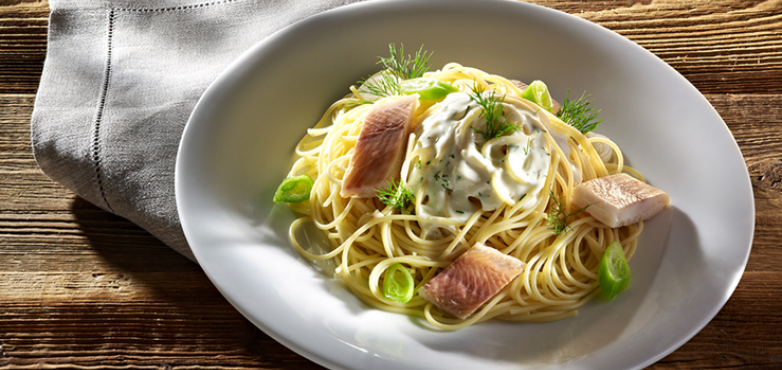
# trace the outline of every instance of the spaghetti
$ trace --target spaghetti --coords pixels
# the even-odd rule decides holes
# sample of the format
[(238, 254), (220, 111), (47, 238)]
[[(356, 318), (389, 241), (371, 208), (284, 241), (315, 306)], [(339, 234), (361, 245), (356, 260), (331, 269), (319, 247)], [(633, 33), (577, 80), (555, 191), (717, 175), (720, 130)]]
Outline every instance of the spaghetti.
[[(602, 253), (611, 242), (618, 241), (629, 259), (633, 254), (644, 223), (613, 229), (571, 206), (574, 187), (584, 181), (621, 172), (643, 179), (639, 173), (625, 166), (620, 148), (606, 137), (582, 133), (544, 108), (522, 97), (523, 90), (516, 81), (453, 63), (422, 76), (448, 83), (457, 90), (438, 102), (418, 100), (404, 158), (399, 184), (411, 192), (413, 201), (405, 210), (388, 206), (376, 198), (340, 197), (341, 185), (371, 102), (399, 98), (395, 96), (379, 98), (361, 87), (352, 87), (349, 95), (331, 105), (295, 148), (296, 160), (288, 176), (308, 175), (314, 182), (309, 201), (289, 204), (300, 216), (290, 227), (290, 242), (299, 253), (342, 281), (348, 289), (369, 305), (387, 311), (421, 317), (439, 329), (454, 330), (491, 319), (534, 322), (553, 321), (575, 316), (578, 308), (600, 293), (597, 271)], [(416, 294), (404, 304), (383, 295), (384, 271), (399, 263), (409, 271), (419, 288), (475, 243), (482, 243), (526, 263), (521, 274), (467, 319), (456, 319)], [(516, 125), (495, 136), (486, 135), (487, 115), (479, 103), (479, 99), (494, 99), (501, 107), (501, 122)], [(321, 242), (312, 242), (314, 228), (322, 232)]]

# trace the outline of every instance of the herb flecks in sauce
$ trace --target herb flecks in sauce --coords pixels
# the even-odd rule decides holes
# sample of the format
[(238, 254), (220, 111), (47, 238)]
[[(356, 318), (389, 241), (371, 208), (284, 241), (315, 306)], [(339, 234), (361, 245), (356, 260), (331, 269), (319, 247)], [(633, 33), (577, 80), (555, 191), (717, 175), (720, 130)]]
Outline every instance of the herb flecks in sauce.
[[(543, 176), (549, 172), (550, 158), (547, 154), (547, 142), (543, 134), (543, 124), (530, 106), (509, 98), (503, 103), (504, 115), (518, 127), (488, 141), (474, 128), (483, 128), (485, 124), (483, 109), (468, 91), (449, 94), (418, 127), (414, 149), (418, 156), (411, 167), (409, 187), (418, 189), (418, 197), (428, 200), (416, 206), (416, 214), (422, 218), (422, 227), (451, 228), (454, 221), (465, 222), (477, 212), (494, 210), (505, 204), (516, 204), (525, 193), (532, 196), (523, 199), (525, 207), (531, 207), (544, 186)], [(450, 222), (442, 223), (437, 220), (441, 217), (451, 218)], [(489, 98), (493, 92), (485, 91), (480, 98)], [(413, 165), (420, 159), (422, 163), (421, 168)]]

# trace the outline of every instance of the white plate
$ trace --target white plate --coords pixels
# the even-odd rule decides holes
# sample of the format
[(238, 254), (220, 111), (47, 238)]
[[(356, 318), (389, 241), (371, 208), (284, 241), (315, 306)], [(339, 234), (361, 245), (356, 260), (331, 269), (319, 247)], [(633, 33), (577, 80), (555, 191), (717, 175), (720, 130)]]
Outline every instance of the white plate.
[[(176, 167), (176, 196), (183, 228), (197, 259), (213, 283), (240, 312), (270, 336), (313, 361), (330, 368), (377, 369), (539, 369), (628, 369), (646, 367), (682, 345), (710, 321), (728, 299), (742, 275), (750, 249), (754, 226), (753, 195), (745, 163), (727, 127), (705, 98), (672, 68), (631, 41), (585, 20), (543, 7), (509, 1), (405, 0), (362, 3), (322, 13), (289, 27), (258, 44), (229, 67), (203, 95), (184, 131)], [(614, 139), (651, 183), (670, 193), (673, 206), (648, 224), (632, 262), (633, 278), (630, 288), (610, 304), (596, 299), (585, 306), (577, 317), (554, 323), (538, 324), (485, 323), (455, 332), (433, 332), (410, 318), (369, 308), (330, 279), (317, 273), (290, 248), (286, 234), (292, 214), (285, 206), (271, 207), (272, 192), (288, 172), (293, 146), (334, 100), (348, 92), (347, 87), (376, 70), (377, 56), (386, 55), (389, 42), (432, 50), (434, 69), (450, 61), (523, 80), (542, 79), (560, 100), (568, 89), (577, 93), (588, 89), (605, 119), (597, 131)]]

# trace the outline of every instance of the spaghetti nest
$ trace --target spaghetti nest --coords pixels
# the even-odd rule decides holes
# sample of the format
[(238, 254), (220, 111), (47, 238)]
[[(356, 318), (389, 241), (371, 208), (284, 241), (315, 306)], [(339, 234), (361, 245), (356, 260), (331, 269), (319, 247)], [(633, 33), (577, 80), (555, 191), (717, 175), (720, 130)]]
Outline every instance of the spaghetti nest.
[[(453, 84), (460, 92), (491, 91), (504, 97), (504, 104), (536, 109), (533, 116), (548, 130), (541, 130), (549, 162), (539, 193), (528, 193), (524, 201), (504, 202), (494, 210), (475, 212), (461, 219), (419, 215), (427, 200), (422, 186), (411, 191), (417, 195), (408, 214), (387, 206), (377, 198), (340, 197), (341, 186), (362, 126), (362, 121), (373, 104), (367, 104), (361, 90), (353, 87), (351, 94), (331, 105), (320, 120), (297, 145), (295, 151), (296, 159), (289, 176), (306, 175), (315, 180), (309, 201), (289, 205), (300, 216), (290, 227), (290, 242), (299, 253), (333, 275), (365, 303), (382, 310), (425, 318), (434, 328), (453, 330), (491, 319), (536, 322), (560, 320), (578, 314), (576, 310), (600, 292), (597, 276), (598, 263), (607, 245), (614, 241), (620, 242), (627, 257), (632, 257), (643, 223), (613, 230), (569, 205), (574, 187), (584, 181), (625, 171), (642, 180), (641, 174), (624, 165), (620, 149), (607, 138), (597, 135), (586, 136), (554, 115), (521, 98), (522, 91), (514, 81), (476, 69), (452, 63), (424, 76)], [(401, 303), (387, 298), (382, 294), (383, 274), (392, 265), (400, 263), (412, 274), (417, 288), (428, 281), (475, 243), (483, 243), (526, 263), (522, 273), (471, 316), (463, 320), (449, 315), (416, 294), (409, 302)], [(440, 103), (418, 102), (400, 178), (406, 185), (422, 157), (421, 149), (415, 146), (422, 122), (440, 109)], [(610, 149), (608, 158), (601, 159), (595, 146)]]

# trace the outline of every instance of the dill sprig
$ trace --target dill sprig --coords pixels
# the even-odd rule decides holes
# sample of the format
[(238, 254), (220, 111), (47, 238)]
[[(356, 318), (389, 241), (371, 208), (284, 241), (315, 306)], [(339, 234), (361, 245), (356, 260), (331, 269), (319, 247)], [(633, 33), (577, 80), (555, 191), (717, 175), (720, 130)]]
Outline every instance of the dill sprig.
[(572, 229), (567, 223), (567, 219), (585, 210), (589, 205), (568, 214), (564, 213), (567, 211), (562, 206), (561, 199), (557, 199), (552, 191), (549, 191), (549, 195), (554, 202), (554, 206), (552, 208), (552, 213), (547, 216), (547, 219), (551, 225), (548, 229), (553, 230), (555, 234), (566, 233)]
[(482, 90), (476, 85), (471, 86), (472, 92), (470, 98), (482, 108), (482, 114), (486, 120), (486, 126), (484, 130), (480, 130), (473, 126), (472, 129), (483, 136), (487, 140), (493, 139), (501, 136), (511, 131), (516, 131), (520, 128), (516, 125), (508, 122), (506, 117), (503, 116), (503, 108), (504, 96), (499, 96), (495, 93), (483, 95)]
[(583, 134), (595, 129), (603, 120), (596, 120), (601, 110), (588, 106), (595, 100), (587, 100), (589, 96), (585, 91), (578, 100), (572, 102), (569, 98), (569, 91), (568, 91), (561, 107), (556, 115), (565, 122), (576, 128)]
[(401, 180), (395, 182), (388, 179), (388, 187), (383, 189), (378, 189), (376, 192), (376, 196), (385, 204), (401, 212), (401, 213), (410, 214), (410, 213), (406, 208), (415, 201), (415, 197), (412, 192), (406, 189)]
[(368, 78), (361, 81), (363, 89), (368, 92), (379, 97), (385, 97), (397, 95), (401, 95), (401, 82), (404, 80), (421, 77), (425, 72), (429, 70), (429, 63), (432, 53), (423, 50), (423, 44), (414, 55), (405, 55), (403, 44), (397, 49), (394, 44), (389, 44), (389, 57), (379, 57), (377, 64), (383, 64), (383, 70), (377, 78), (372, 79)]
[(394, 44), (389, 44), (389, 49), (390, 57), (386, 58), (381, 57), (377, 64), (383, 64), (385, 70), (389, 71), (403, 79), (410, 79), (420, 77), (429, 69), (429, 60), (432, 55), (431, 51), (427, 54), (423, 49), (423, 44), (419, 49), (414, 56), (404, 55), (404, 46), (401, 45), (398, 52)]
[(398, 95), (401, 95), (401, 80), (397, 75), (383, 71), (376, 77), (363, 80), (361, 88), (364, 91), (381, 98)]
[(366, 104), (373, 104), (371, 103), (373, 102), (356, 99), (352, 99), (352, 100), (344, 102), (341, 106), (345, 108), (350, 108)]

